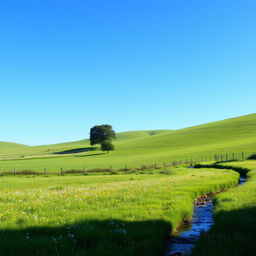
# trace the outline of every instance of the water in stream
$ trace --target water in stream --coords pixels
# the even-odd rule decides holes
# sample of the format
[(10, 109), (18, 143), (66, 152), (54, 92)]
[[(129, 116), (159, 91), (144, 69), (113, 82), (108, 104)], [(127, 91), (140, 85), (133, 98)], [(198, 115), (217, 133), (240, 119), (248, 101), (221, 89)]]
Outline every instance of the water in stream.
[[(191, 254), (192, 250), (199, 238), (202, 231), (207, 232), (214, 223), (213, 218), (213, 212), (214, 206), (212, 201), (212, 197), (204, 197), (202, 204), (194, 204), (194, 213), (191, 221), (189, 224), (185, 224), (181, 227), (180, 231), (170, 237), (168, 244), (167, 250), (164, 256), (185, 256)], [(246, 181), (246, 176), (240, 176), (239, 185), (243, 185)]]

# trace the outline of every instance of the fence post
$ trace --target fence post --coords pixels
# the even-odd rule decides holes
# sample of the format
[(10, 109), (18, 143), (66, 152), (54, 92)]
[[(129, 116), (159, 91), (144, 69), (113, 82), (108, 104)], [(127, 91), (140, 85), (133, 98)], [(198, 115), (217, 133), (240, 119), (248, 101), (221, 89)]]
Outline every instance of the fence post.
[(242, 160), (244, 160), (244, 152), (242, 152)]
[(62, 176), (63, 174), (63, 168), (61, 166), (61, 172), (60, 172)]
[(226, 154), (226, 161), (228, 161), (228, 154)]
[(109, 170), (111, 173), (112, 169), (112, 166), (110, 166)]
[(232, 153), (232, 157), (234, 161), (235, 159), (235, 153)]
[(46, 168), (44, 168), (44, 175), (46, 175)]
[(156, 170), (157, 168), (157, 166), (155, 162), (154, 166)]
[(14, 168), (13, 173), (15, 176), (16, 174), (16, 168)]
[(86, 174), (86, 170), (84, 165), (84, 171), (83, 169), (84, 173), (85, 174)]

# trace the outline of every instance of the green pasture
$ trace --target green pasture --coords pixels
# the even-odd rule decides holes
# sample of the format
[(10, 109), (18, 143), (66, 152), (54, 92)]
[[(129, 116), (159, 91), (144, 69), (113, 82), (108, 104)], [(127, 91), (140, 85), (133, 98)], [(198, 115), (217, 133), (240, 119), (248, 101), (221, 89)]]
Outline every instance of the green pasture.
[(107, 255), (161, 255), (165, 248), (165, 241), (169, 234), (174, 231), (182, 220), (190, 220), (193, 210), (193, 200), (203, 194), (224, 190), (237, 185), (239, 174), (231, 170), (191, 169), (184, 169), (175, 168), (155, 171), (149, 174), (98, 175), (94, 176), (51, 176), (47, 177), (37, 176), (3, 176), (0, 180), (0, 255), (34, 255), (86, 255), (90, 256)]
[(46, 167), (48, 172), (58, 172), (62, 166), (63, 170), (76, 169), (109, 168), (110, 166), (114, 169), (140, 167), (142, 164), (147, 166), (155, 164), (162, 166), (164, 162), (169, 163), (175, 160), (200, 160), (202, 156), (204, 159), (213, 160), (213, 156), (217, 154), (236, 153), (244, 152), (250, 153), (255, 151), (256, 133), (256, 114), (249, 115), (197, 126), (179, 130), (138, 131), (119, 133), (116, 141), (114, 141), (116, 150), (108, 154), (98, 150), (82, 153), (61, 155), (55, 153), (70, 150), (75, 150), (83, 148), (90, 148), (88, 140), (84, 140), (59, 144), (33, 147), (10, 143), (0, 143), (0, 171), (12, 171), (14, 167), (18, 170), (30, 169), (28, 170), (43, 171)]

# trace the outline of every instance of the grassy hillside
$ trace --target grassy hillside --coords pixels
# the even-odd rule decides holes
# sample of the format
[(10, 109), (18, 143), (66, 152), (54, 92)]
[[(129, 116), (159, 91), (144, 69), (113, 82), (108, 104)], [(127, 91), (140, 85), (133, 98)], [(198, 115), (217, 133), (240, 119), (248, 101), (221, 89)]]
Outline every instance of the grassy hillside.
[(0, 142), (0, 156), (5, 156), (5, 155), (7, 156), (12, 154), (12, 152), (16, 152), (14, 153), (17, 154), (17, 152), (22, 152), (24, 150), (30, 150), (30, 147), (25, 145), (13, 143), (7, 142)]
[(23, 146), (17, 147), (8, 144), (5, 150), (0, 152), (0, 158), (6, 161), (0, 161), (0, 170), (8, 170), (14, 168), (40, 170), (46, 166), (49, 170), (59, 170), (60, 166), (66, 169), (76, 168), (80, 169), (86, 166), (86, 168), (105, 168), (111, 166), (114, 168), (133, 167), (141, 166), (141, 164), (150, 165), (154, 163), (161, 164), (164, 162), (171, 162), (172, 160), (198, 158), (202, 156), (213, 156), (214, 154), (225, 153), (239, 152), (243, 151), (248, 152), (252, 152), (256, 150), (256, 114), (244, 116), (178, 130), (142, 131), (119, 133), (117, 139), (114, 143), (116, 148), (114, 152), (107, 154), (100, 151), (96, 151), (77, 154), (61, 155), (57, 155), (53, 153), (73, 149), (89, 147), (89, 140), (84, 140), (60, 144), (32, 147)]

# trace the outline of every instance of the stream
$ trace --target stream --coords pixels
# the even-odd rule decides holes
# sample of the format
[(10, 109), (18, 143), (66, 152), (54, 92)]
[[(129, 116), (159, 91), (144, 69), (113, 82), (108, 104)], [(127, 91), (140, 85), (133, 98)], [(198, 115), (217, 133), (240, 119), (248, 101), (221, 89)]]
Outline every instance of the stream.
[[(214, 207), (213, 202), (213, 196), (209, 194), (196, 200), (194, 206), (194, 213), (191, 222), (185, 223), (182, 224), (179, 229), (176, 233), (172, 235), (167, 243), (167, 249), (164, 256), (186, 256), (191, 254), (193, 248), (200, 237), (201, 232), (207, 232), (211, 227), (214, 223), (213, 216), (213, 211)], [(238, 186), (243, 185), (246, 181), (246, 176), (241, 176), (240, 174), (239, 182)]]

